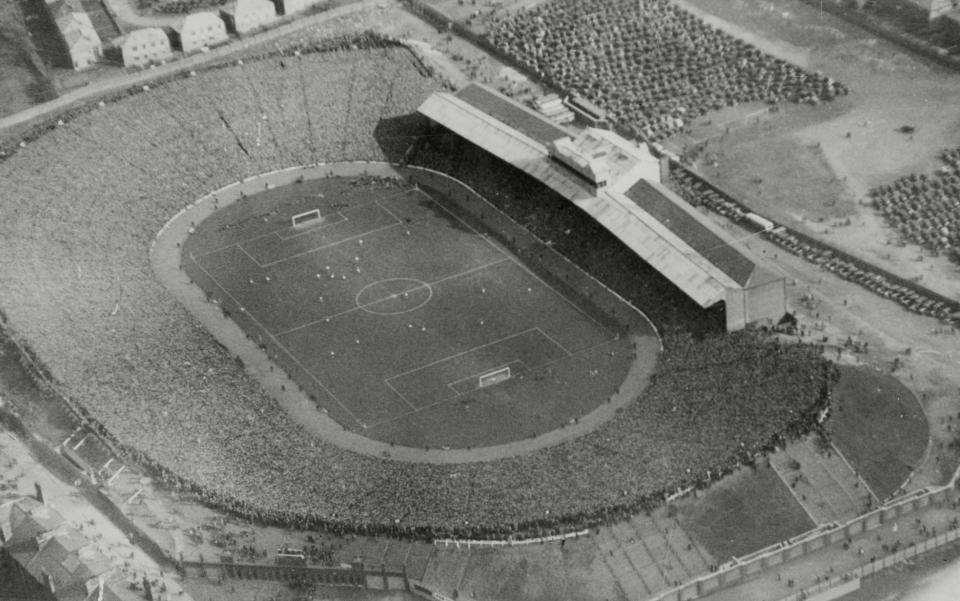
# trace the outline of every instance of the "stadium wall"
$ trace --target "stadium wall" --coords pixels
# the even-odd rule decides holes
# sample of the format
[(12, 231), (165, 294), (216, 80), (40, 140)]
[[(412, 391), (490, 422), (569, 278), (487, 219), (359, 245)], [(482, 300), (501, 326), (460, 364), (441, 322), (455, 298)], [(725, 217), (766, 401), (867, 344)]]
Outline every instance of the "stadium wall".
[(759, 322), (768, 319), (776, 323), (787, 312), (785, 280), (780, 278), (773, 281), (741, 289), (735, 288), (726, 288), (726, 321), (728, 332), (744, 328), (747, 324)]

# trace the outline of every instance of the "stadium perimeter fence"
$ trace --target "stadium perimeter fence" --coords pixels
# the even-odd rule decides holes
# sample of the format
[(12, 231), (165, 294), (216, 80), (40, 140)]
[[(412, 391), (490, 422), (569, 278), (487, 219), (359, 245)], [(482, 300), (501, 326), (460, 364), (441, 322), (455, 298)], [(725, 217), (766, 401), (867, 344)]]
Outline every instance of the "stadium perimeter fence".
[[(847, 540), (857, 535), (874, 530), (901, 517), (933, 505), (939, 506), (946, 502), (955, 502), (958, 497), (953, 479), (949, 484), (935, 488), (916, 491), (888, 504), (843, 523), (824, 525), (785, 542), (776, 544), (743, 557), (734, 559), (721, 566), (717, 571), (662, 592), (650, 601), (688, 601), (709, 595), (717, 590), (742, 583), (758, 575), (768, 569), (805, 556), (818, 550)], [(919, 554), (956, 540), (960, 535), (960, 530), (954, 529), (945, 533), (886, 556), (832, 579), (836, 586), (860, 577), (872, 574)], [(804, 589), (787, 597), (785, 601), (799, 601), (812, 594), (810, 589)], [(813, 593), (828, 589), (825, 583), (818, 583)]]

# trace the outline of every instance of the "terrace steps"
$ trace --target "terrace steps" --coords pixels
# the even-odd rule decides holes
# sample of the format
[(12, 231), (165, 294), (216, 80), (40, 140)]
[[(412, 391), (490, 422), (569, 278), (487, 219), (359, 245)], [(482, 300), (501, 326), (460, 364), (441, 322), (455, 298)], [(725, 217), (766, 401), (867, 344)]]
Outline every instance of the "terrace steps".
[(642, 569), (650, 575), (651, 570), (646, 570), (647, 564), (636, 567), (623, 544), (613, 532), (613, 528), (607, 527), (601, 527), (598, 534), (593, 537), (599, 548), (599, 552), (604, 562), (628, 598), (638, 595), (647, 595), (659, 589), (658, 585), (649, 586), (638, 569)]
[[(791, 487), (798, 501), (817, 524), (838, 523), (844, 522), (862, 513), (867, 507), (872, 495), (859, 478), (836, 452), (830, 450), (824, 453), (815, 448), (813, 439), (809, 438), (792, 443), (784, 450), (770, 456), (770, 463), (787, 485)], [(795, 469), (794, 461), (799, 463), (799, 469)]]
[(664, 511), (656, 511), (649, 516), (641, 514), (632, 518), (631, 523), (641, 537), (647, 540), (653, 540), (662, 539), (664, 547), (669, 553), (666, 560), (678, 569), (668, 571), (672, 580), (685, 581), (707, 572), (712, 561), (708, 553), (698, 544), (678, 525), (675, 519), (667, 517)]

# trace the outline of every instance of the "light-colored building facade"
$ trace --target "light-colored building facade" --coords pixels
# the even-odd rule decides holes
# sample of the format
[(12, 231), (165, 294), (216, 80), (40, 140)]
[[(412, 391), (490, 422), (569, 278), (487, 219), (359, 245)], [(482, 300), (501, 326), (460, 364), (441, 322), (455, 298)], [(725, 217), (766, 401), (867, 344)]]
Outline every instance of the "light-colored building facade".
[(121, 47), (123, 66), (133, 66), (142, 67), (154, 63), (159, 63), (172, 59), (173, 54), (169, 38), (161, 28), (145, 28), (132, 31), (124, 39)]
[(80, 70), (90, 67), (101, 59), (102, 43), (89, 17), (85, 12), (68, 9), (67, 5), (63, 5), (63, 10), (59, 11), (55, 19), (56, 24), (67, 46), (72, 67), (76, 70)]
[(226, 25), (220, 16), (211, 12), (200, 12), (187, 15), (181, 25), (175, 29), (175, 44), (185, 53), (190, 53), (198, 51), (205, 47), (213, 46), (225, 42), (228, 38)]
[(269, 24), (277, 19), (277, 11), (275, 5), (269, 0), (238, 0), (233, 4), (221, 9), (221, 15), (229, 32), (242, 34)]

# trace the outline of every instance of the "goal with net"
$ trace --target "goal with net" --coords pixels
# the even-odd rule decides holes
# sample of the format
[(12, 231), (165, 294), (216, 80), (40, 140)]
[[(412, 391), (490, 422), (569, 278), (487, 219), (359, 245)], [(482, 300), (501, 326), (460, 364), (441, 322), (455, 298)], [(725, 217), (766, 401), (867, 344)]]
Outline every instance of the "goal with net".
[(315, 209), (297, 214), (292, 216), (291, 221), (292, 228), (300, 228), (321, 223), (322, 219), (319, 209)]
[(478, 378), (478, 388), (484, 388), (502, 382), (511, 378), (511, 368), (507, 366), (480, 375)]

